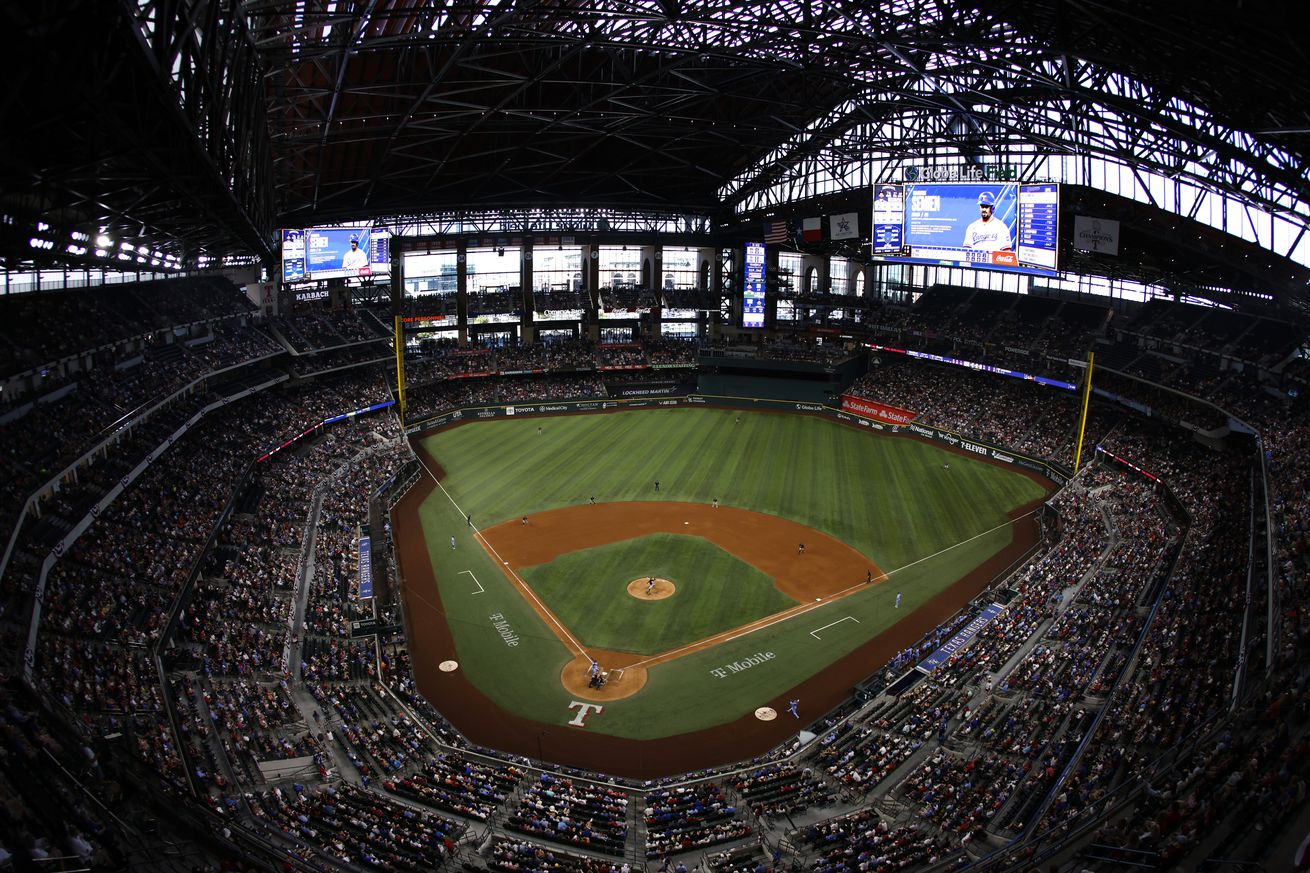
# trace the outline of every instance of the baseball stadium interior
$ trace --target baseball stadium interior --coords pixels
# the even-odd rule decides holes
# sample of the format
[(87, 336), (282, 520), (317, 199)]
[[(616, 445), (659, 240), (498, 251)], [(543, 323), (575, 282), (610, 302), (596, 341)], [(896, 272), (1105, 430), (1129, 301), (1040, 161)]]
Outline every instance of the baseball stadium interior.
[[(499, 2), (388, 0), (36, 0), (5, 5), (0, 177), (0, 871), (449, 871), (521, 873), (878, 873), (886, 871), (1310, 870), (1310, 414), (1310, 78), (1296, 4), (1017, 0)], [(550, 754), (561, 735), (586, 729), (566, 716), (496, 745), (419, 690), (425, 670), (392, 522), (410, 490), (436, 485), (418, 441), (482, 417), (656, 415), (691, 405), (827, 418), (1020, 466), (1050, 484), (1035, 544), (947, 617), (872, 663), (821, 712), (787, 694), (758, 704), (791, 730), (772, 748), (652, 777)]]

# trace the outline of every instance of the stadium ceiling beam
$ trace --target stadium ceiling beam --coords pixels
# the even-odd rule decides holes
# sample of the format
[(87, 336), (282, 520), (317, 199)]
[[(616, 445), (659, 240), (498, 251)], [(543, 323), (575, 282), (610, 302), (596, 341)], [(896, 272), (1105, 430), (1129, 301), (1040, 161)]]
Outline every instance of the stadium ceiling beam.
[[(321, 158), (327, 146), (331, 130), (336, 119), (339, 104), (345, 85), (350, 56), (357, 35), (363, 32), (377, 4), (377, 0), (368, 0), (367, 4), (350, 19), (347, 27), (342, 26), (343, 36), (339, 51), (335, 59), (336, 69), (329, 101), (322, 124), (319, 145), (319, 154)], [(311, 203), (317, 206), (320, 191), (317, 183)]]
[(590, 207), (579, 209), (565, 207), (517, 208), (456, 210), (394, 214), (384, 218), (394, 234), (405, 237), (464, 236), (546, 233), (667, 233), (672, 225), (680, 232), (709, 233), (713, 226), (711, 216), (684, 212)]
[[(922, 122), (893, 123), (896, 112), (943, 113), (949, 120), (921, 145), (923, 151), (954, 148), (960, 155), (1026, 161), (1037, 152), (1130, 155), (1191, 175), (1208, 188), (1241, 190), (1244, 197), (1284, 203), (1303, 190), (1292, 161), (1255, 137), (1246, 137), (1184, 102), (1070, 52), (1096, 23), (1078, 22), (1074, 40), (1055, 48), (1010, 24), (1025, 4), (996, 1), (967, 10), (939, 0), (911, 0), (878, 6), (775, 0), (730, 3), (725, 0), (604, 0), (578, 8), (533, 0), (514, 6), (490, 2), (431, 6), (407, 0), (373, 4), (367, 16), (311, 1), (290, 8), (267, 0), (248, 0), (241, 8), (275, 80), (269, 127), (278, 132), (277, 180), (304, 213), (340, 210), (360, 179), (369, 179), (362, 210), (385, 211), (419, 188), (469, 197), (494, 187), (499, 197), (553, 197), (570, 184), (594, 191), (604, 183), (582, 179), (592, 155), (606, 150), (614, 193), (636, 189), (652, 201), (668, 195), (664, 180), (641, 174), (642, 164), (658, 162), (665, 175), (701, 176), (718, 182), (732, 206), (767, 195), (774, 181), (804, 179), (807, 164), (835, 177), (857, 142), (872, 148), (865, 156), (907, 153), (909, 148), (875, 128), (917, 133)], [(733, 75), (772, 83), (791, 77), (768, 98), (804, 107), (805, 113), (758, 113), (758, 130), (715, 130), (716, 108), (755, 96)], [(386, 76), (342, 76), (342, 63), (385, 67)], [(715, 156), (729, 141), (752, 166), (744, 170)], [(1098, 114), (1135, 134), (1098, 129)], [(300, 150), (299, 138), (318, 138), (319, 155)], [(450, 176), (478, 179), (462, 189), (447, 181)], [(595, 139), (581, 154), (574, 134)], [(1203, 147), (1178, 147), (1201, 132)], [(532, 61), (515, 68), (506, 58), (520, 55)], [(338, 146), (355, 149), (356, 167)], [(314, 181), (312, 167), (333, 167)], [(323, 112), (326, 91), (335, 107)]]
[[(1290, 201), (1310, 202), (1310, 184), (1285, 158), (1271, 165), (1267, 151), (1251, 140), (1240, 146), (1231, 133), (1206, 116), (1162, 109), (1172, 103), (1138, 85), (1118, 94), (1124, 83), (1105, 74), (1073, 89), (1034, 87), (1028, 76), (1016, 81), (996, 80), (986, 95), (988, 108), (969, 111), (1011, 137), (994, 143), (998, 157), (1009, 157), (1014, 144), (1026, 141), (1063, 152), (1084, 150), (1110, 156), (1126, 163), (1143, 164), (1169, 174), (1190, 176), (1201, 187), (1217, 190), (1276, 209), (1287, 209)], [(943, 115), (958, 112), (958, 100), (935, 101), (926, 87), (912, 86), (890, 94), (884, 92), (870, 97), (857, 110), (835, 114), (777, 154), (734, 193), (739, 200), (765, 189), (774, 175), (786, 173), (783, 167), (822, 150), (841, 136), (878, 116), (867, 109), (872, 105), (893, 107), (904, 114), (920, 114), (929, 109)], [(912, 126), (922, 148), (950, 145), (950, 138), (933, 134), (920, 123)], [(1096, 124), (1068, 124), (1070, 118), (1085, 115), (1066, 111), (1066, 105), (1079, 105)], [(895, 151), (890, 142), (875, 145), (873, 152)]]
[[(579, 93), (579, 99), (569, 101), (569, 111), (558, 118), (553, 118), (531, 137), (527, 138), (513, 151), (503, 154), (493, 173), (504, 173), (520, 163), (524, 153), (542, 148), (536, 141), (558, 128), (583, 130), (590, 134), (588, 141), (580, 143), (584, 159), (587, 150), (598, 148), (611, 138), (631, 146), (631, 165), (634, 169), (656, 151), (682, 171), (712, 179), (714, 174), (677, 150), (677, 139), (673, 136), (652, 141), (612, 128), (588, 127), (584, 117), (602, 105), (617, 106), (630, 112), (623, 129), (659, 121), (672, 128), (680, 123), (668, 113), (687, 100), (723, 99), (721, 90), (688, 82), (683, 88), (670, 89), (662, 84), (674, 69), (685, 69), (685, 65), (674, 58), (669, 63), (638, 77), (630, 68), (624, 68), (612, 93), (600, 93), (589, 100)], [(567, 62), (582, 56), (582, 48), (575, 46), (573, 51), (562, 54), (555, 65), (537, 67), (533, 78), (523, 81), (516, 90), (506, 95), (497, 106), (486, 108), (487, 113), (503, 112), (532, 89), (539, 86), (553, 73)], [(615, 67), (626, 67), (621, 53), (615, 46), (607, 45), (601, 50)], [(725, 148), (733, 144), (727, 135), (710, 130), (699, 135), (720, 138)], [(661, 84), (658, 95), (641, 90)], [(593, 82), (576, 84), (579, 92), (583, 86), (595, 91)], [(658, 194), (649, 190), (642, 192), (657, 200)], [(439, 165), (433, 170), (432, 184), (440, 170)], [(694, 119), (683, 119), (682, 124), (692, 124)], [(569, 157), (576, 160), (580, 153), (575, 151)]]
[[(385, 138), (378, 155), (374, 160), (374, 170), (361, 204), (367, 210), (372, 199), (387, 156), (410, 120), (429, 98), (445, 73), (457, 65), (465, 54), (472, 54), (478, 42), (490, 38), (492, 30), (497, 23), (510, 21), (517, 10), (511, 10), (489, 18), (483, 26), (470, 28), (466, 37), (457, 44), (451, 54), (434, 69), (431, 81), (426, 84), (420, 94), (410, 102), (409, 106)], [(531, 0), (524, 4), (524, 9), (530, 9), (537, 4)]]
[(270, 156), (262, 125), (262, 83), (254, 54), (245, 38), (243, 20), (237, 0), (210, 2), (199, 0), (155, 0), (136, 4), (123, 0), (122, 9), (165, 111), (170, 111), (172, 124), (187, 132), (190, 144), (184, 165), (193, 169), (181, 176), (168, 168), (183, 161), (178, 153), (164, 169), (175, 182), (186, 186), (203, 216), (231, 229), (243, 247), (271, 264), (272, 210), (269, 180)]

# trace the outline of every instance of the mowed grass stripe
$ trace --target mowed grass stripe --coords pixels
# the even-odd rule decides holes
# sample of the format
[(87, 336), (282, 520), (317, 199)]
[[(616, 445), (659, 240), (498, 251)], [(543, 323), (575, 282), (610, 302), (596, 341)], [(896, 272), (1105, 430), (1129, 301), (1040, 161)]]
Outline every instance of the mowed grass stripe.
[[(521, 569), (520, 574), (565, 625), (576, 631), (584, 646), (652, 655), (674, 649), (796, 606), (796, 602), (778, 591), (768, 576), (700, 537), (658, 534), (566, 554), (547, 564)], [(678, 590), (664, 600), (643, 600), (629, 595), (625, 587), (635, 578), (652, 575), (672, 581)]]
[[(471, 423), (427, 438), (429, 448), (449, 474), (445, 486), (481, 526), (597, 497), (597, 501), (662, 499), (708, 502), (717, 496), (723, 502), (789, 518), (821, 530), (856, 547), (885, 569), (893, 569), (1005, 522), (1005, 512), (1043, 496), (1039, 485), (1013, 471), (950, 453), (914, 440), (873, 434), (807, 416), (694, 409), (678, 409)], [(652, 485), (657, 477), (663, 486), (657, 498)]]
[[(472, 463), (473, 469), (465, 482), (461, 463), (459, 480), (468, 497), (458, 498), (467, 511), (477, 508), (480, 527), (504, 519), (502, 508), (487, 518), (486, 497), (494, 495), (507, 508), (521, 504), (531, 505), (539, 496), (550, 497), (550, 491), (558, 491), (560, 482), (571, 476), (577, 465), (565, 447), (578, 438), (569, 434), (571, 419), (545, 421), (509, 420), (506, 427), (473, 426), (477, 432), (476, 457)], [(550, 424), (552, 433), (547, 437), (545, 424)], [(518, 459), (532, 459), (526, 464)]]

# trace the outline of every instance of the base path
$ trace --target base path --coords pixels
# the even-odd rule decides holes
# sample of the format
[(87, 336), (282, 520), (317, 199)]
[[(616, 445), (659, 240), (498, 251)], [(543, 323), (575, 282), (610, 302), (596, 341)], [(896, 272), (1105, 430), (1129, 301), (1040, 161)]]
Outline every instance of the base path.
[[(638, 693), (646, 683), (646, 668), (708, 648), (745, 631), (761, 629), (812, 607), (820, 600), (829, 601), (862, 588), (871, 572), (876, 581), (884, 574), (857, 550), (811, 528), (778, 517), (745, 510), (683, 502), (624, 502), (580, 505), (534, 515), (531, 526), (511, 521), (483, 530), (482, 537), (503, 560), (510, 579), (520, 585), (515, 568), (547, 563), (563, 554), (658, 533), (700, 536), (771, 577), (777, 589), (800, 604), (794, 608), (652, 657), (592, 649), (570, 662), (561, 674), (561, 684), (575, 696), (591, 700), (617, 700)], [(677, 588), (670, 580), (656, 579), (653, 587), (645, 576), (626, 582), (625, 593), (642, 601), (671, 597)], [(593, 658), (607, 670), (618, 668), (601, 689), (589, 686), (590, 664)], [(530, 598), (531, 605), (546, 618), (545, 623), (568, 645), (559, 624), (538, 599)]]
[[(778, 591), (804, 604), (818, 597), (828, 598), (863, 585), (870, 570), (876, 582), (883, 572), (860, 552), (842, 542), (796, 522), (758, 512), (706, 504), (671, 502), (623, 502), (591, 505), (585, 504), (533, 515), (531, 526), (513, 520), (482, 530), (482, 536), (512, 568), (545, 564), (564, 554), (658, 533), (700, 536), (773, 578)], [(644, 577), (639, 588), (644, 591)]]

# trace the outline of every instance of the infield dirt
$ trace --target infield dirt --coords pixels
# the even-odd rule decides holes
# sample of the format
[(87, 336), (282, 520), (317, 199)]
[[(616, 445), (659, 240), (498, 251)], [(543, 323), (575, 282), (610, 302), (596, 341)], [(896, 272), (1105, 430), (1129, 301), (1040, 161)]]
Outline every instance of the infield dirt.
[[(723, 640), (785, 620), (819, 602), (835, 599), (862, 588), (870, 573), (877, 582), (884, 574), (856, 549), (813, 529), (775, 516), (734, 508), (682, 502), (622, 502), (599, 505), (586, 504), (534, 515), (531, 526), (509, 521), (482, 531), (480, 536), (493, 548), (509, 581), (526, 594), (526, 585), (514, 568), (548, 563), (563, 554), (658, 533), (701, 537), (771, 577), (777, 589), (799, 603), (796, 607), (653, 656), (588, 648), (565, 667), (560, 680), (570, 692), (591, 700), (616, 700), (639, 692), (644, 684), (645, 669), (717, 645)], [(624, 672), (599, 689), (588, 687), (590, 663), (593, 659), (609, 672), (621, 667)], [(566, 646), (577, 647), (537, 597), (526, 598)], [(616, 579), (614, 596), (626, 595), (635, 584), (641, 597), (646, 581)]]

